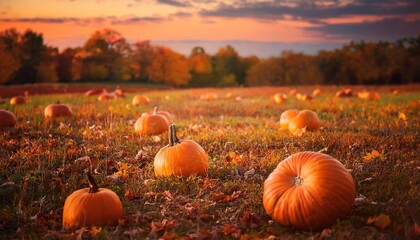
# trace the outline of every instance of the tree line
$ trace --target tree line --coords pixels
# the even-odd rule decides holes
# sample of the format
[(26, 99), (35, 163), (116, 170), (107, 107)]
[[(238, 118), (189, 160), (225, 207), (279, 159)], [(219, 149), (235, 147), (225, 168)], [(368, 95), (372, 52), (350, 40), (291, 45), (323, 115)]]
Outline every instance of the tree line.
[(98, 30), (80, 47), (64, 49), (61, 53), (57, 48), (45, 44), (42, 34), (27, 29), (23, 34), (12, 28), (0, 32), (0, 84), (16, 84), (50, 82), (103, 82), (120, 81), (151, 83), (160, 83), (176, 86), (205, 87), (281, 85), (319, 84), (399, 84), (420, 82), (420, 36), (402, 39), (394, 42), (352, 42), (332, 51), (320, 51), (315, 55), (286, 51), (276, 57), (262, 58), (255, 56), (241, 57), (232, 46), (221, 47), (214, 55), (210, 55), (200, 46), (194, 47), (188, 57), (180, 54), (165, 46), (152, 45), (150, 41), (138, 41), (130, 45), (119, 32), (111, 29)]

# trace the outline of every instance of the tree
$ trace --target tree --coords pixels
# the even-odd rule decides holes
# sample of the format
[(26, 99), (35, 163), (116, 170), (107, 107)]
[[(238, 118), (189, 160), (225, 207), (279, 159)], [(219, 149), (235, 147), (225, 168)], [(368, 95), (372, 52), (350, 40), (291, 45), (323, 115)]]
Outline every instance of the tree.
[(192, 50), (188, 59), (191, 77), (189, 85), (192, 86), (211, 86), (214, 81), (214, 76), (212, 60), (210, 56), (205, 52), (204, 48), (200, 47), (194, 47)]
[(90, 37), (84, 45), (82, 52), (84, 53), (82, 58), (82, 79), (98, 81), (107, 80), (105, 81), (120, 80), (127, 80), (131, 79), (129, 64), (129, 55), (131, 50), (129, 45), (119, 32), (109, 29), (102, 29), (104, 30), (97, 31)]
[(189, 72), (189, 68), (187, 59), (182, 55), (175, 52), (168, 48), (160, 46), (156, 46), (154, 53), (153, 61), (151, 65), (148, 69), (148, 76), (155, 82), (161, 83), (165, 83), (177, 86), (182, 86), (187, 84), (191, 76)]
[(56, 48), (49, 47), (45, 47), (43, 51), (42, 52), (41, 60), (36, 70), (37, 72), (36, 82), (58, 82), (59, 79), (57, 73), (56, 68), (57, 70), (57, 65), (58, 49)]
[(132, 55), (132, 58), (131, 71), (134, 78), (139, 80), (143, 82), (147, 82), (149, 81), (148, 70), (151, 65), (152, 65), (154, 54), (154, 49), (152, 45), (151, 46), (150, 41), (139, 41), (134, 44), (135, 49)]
[(247, 72), (246, 85), (251, 86), (263, 86), (278, 85), (282, 82), (283, 74), (284, 76), (284, 71), (280, 58), (276, 57), (273, 57), (260, 61), (252, 66)]
[[(240, 59), (238, 54), (234, 48), (229, 45), (223, 48), (220, 48), (214, 57), (215, 62), (215, 66), (216, 78), (219, 82), (214, 85), (227, 85), (220, 81), (226, 78), (226, 76), (233, 75), (235, 79), (235, 85), (244, 83), (245, 79), (241, 78), (246, 74), (242, 74), (241, 71)], [(228, 77), (231, 78), (233, 77)]]
[(0, 38), (0, 60), (1, 58), (0, 65), (0, 84), (10, 82), (14, 75), (20, 67), (20, 62), (17, 58), (17, 57), (13, 55), (12, 51), (9, 50), (5, 42)]

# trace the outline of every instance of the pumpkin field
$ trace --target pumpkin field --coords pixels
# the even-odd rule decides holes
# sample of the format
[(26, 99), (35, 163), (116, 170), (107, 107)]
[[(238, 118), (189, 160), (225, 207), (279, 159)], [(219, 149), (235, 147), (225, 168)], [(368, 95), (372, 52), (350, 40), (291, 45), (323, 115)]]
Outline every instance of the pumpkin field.
[[(99, 97), (98, 93), (66, 90), (41, 94), (25, 89), (2, 87), (0, 109), (12, 113), (16, 118), (16, 123), (0, 129), (0, 239), (87, 239), (91, 238), (108, 239), (419, 239), (420, 233), (420, 84), (397, 86), (317, 86), (175, 89), (142, 87), (138, 89), (123, 85), (115, 91), (113, 86), (107, 88), (109, 96)], [(303, 195), (287, 195), (289, 210), (298, 217), (286, 216), (276, 207), (272, 215), (267, 210), (278, 192), (264, 192), (279, 185), (274, 175), (270, 175), (280, 163), (292, 156), (310, 157), (306, 166), (306, 172), (318, 171), (317, 157), (335, 162), (316, 175), (324, 180), (310, 189), (314, 195), (324, 192), (314, 216), (310, 214), (309, 204)], [(283, 111), (297, 109), (292, 118), (303, 112), (312, 119), (301, 124), (291, 118), (288, 124), (280, 121)], [(71, 193), (86, 188), (80, 199), (66, 202)], [(328, 202), (329, 196), (345, 192), (346, 198)], [(77, 222), (76, 212), (86, 207), (82, 221)], [(322, 218), (332, 212), (341, 212), (324, 223)], [(56, 117), (51, 105), (60, 105), (60, 116)], [(293, 184), (305, 184), (306, 180), (294, 176)], [(10, 90), (24, 98), (11, 101)], [(89, 204), (83, 205), (88, 195), (96, 195)], [(171, 152), (170, 148), (179, 146), (180, 150)], [(168, 167), (167, 158), (172, 158), (172, 165)], [(93, 222), (92, 226), (84, 226), (89, 221)], [(7, 118), (0, 115), (0, 122)]]

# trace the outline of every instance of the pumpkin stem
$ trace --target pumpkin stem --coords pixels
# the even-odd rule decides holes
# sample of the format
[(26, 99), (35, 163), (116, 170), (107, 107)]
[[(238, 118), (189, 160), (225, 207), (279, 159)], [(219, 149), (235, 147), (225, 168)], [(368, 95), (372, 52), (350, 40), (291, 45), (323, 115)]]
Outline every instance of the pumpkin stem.
[(156, 115), (159, 107), (157, 106), (155, 106), (153, 110), (153, 115)]
[(176, 129), (175, 124), (171, 124), (169, 127), (169, 145), (172, 146), (173, 146), (180, 143), (180, 142), (176, 135)]
[(293, 184), (297, 186), (298, 186), (302, 185), (304, 181), (303, 178), (302, 178), (298, 176), (296, 176), (293, 180)]
[(91, 173), (91, 171), (87, 171), (87, 176), (90, 188), (89, 191), (89, 193), (95, 193), (99, 191), (99, 189)]

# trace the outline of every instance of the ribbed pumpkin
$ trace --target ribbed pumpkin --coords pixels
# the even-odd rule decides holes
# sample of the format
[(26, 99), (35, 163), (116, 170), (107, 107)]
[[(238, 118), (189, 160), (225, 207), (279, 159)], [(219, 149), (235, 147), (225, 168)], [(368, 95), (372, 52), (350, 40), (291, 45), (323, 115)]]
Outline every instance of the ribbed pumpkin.
[(12, 127), (16, 125), (17, 121), (16, 117), (12, 112), (5, 110), (0, 110), (0, 128)]
[(194, 174), (201, 175), (206, 175), (208, 170), (208, 156), (203, 148), (193, 140), (179, 140), (176, 135), (176, 128), (173, 123), (169, 128), (169, 144), (159, 150), (154, 159), (154, 171), (156, 176), (172, 176), (170, 175), (186, 177)]
[(276, 104), (280, 104), (286, 102), (287, 100), (287, 95), (278, 93), (276, 93), (273, 97), (274, 101)]
[(25, 98), (22, 96), (16, 96), (10, 99), (10, 105), (14, 105), (23, 104), (26, 102)]
[(314, 112), (306, 109), (301, 111), (296, 115), (296, 117), (289, 121), (289, 126), (288, 124), (289, 131), (293, 132), (299, 129), (302, 129), (306, 127), (306, 130), (316, 130), (320, 128), (321, 126), (320, 121), (317, 114)]
[(299, 111), (300, 110), (294, 109), (290, 109), (285, 111), (280, 115), (280, 127), (283, 129), (288, 129), (289, 123), (290, 121), (298, 115)]
[(136, 132), (140, 134), (153, 135), (157, 135), (167, 131), (170, 124), (170, 123), (165, 115), (157, 113), (157, 109), (156, 107), (152, 113), (143, 113), (140, 118), (138, 118), (135, 124), (135, 132)]
[(152, 110), (154, 111), (150, 111), (146, 113), (142, 113), (142, 116), (145, 115), (155, 114), (160, 115), (166, 118), (169, 124), (172, 124), (173, 122), (172, 118), (172, 114), (166, 111), (164, 111), (158, 110), (158, 106), (154, 106), (156, 107)]
[(105, 188), (98, 188), (98, 187), (90, 172), (87, 172), (88, 179), (90, 188), (79, 189), (71, 194), (65, 201), (63, 212), (63, 227), (66, 229), (71, 229), (86, 226), (110, 226), (118, 224), (118, 219), (123, 218), (123, 208), (120, 200), (116, 193), (109, 189)]
[(44, 116), (47, 118), (66, 117), (68, 117), (73, 115), (71, 108), (68, 105), (56, 103), (55, 104), (51, 104), (47, 106), (44, 110)]
[(144, 104), (148, 104), (150, 103), (150, 99), (146, 96), (142, 95), (137, 95), (133, 97), (132, 101), (132, 105), (136, 106)]
[(298, 229), (309, 231), (316, 231), (321, 230), (334, 224), (337, 220), (346, 216), (351, 211), (355, 198), (355, 187), (353, 178), (346, 168), (337, 160), (330, 156), (325, 154), (314, 152), (301, 152), (292, 155), (279, 163), (275, 169), (268, 177), (264, 183), (263, 204), (266, 211), (273, 219), (286, 226), (292, 226)]

